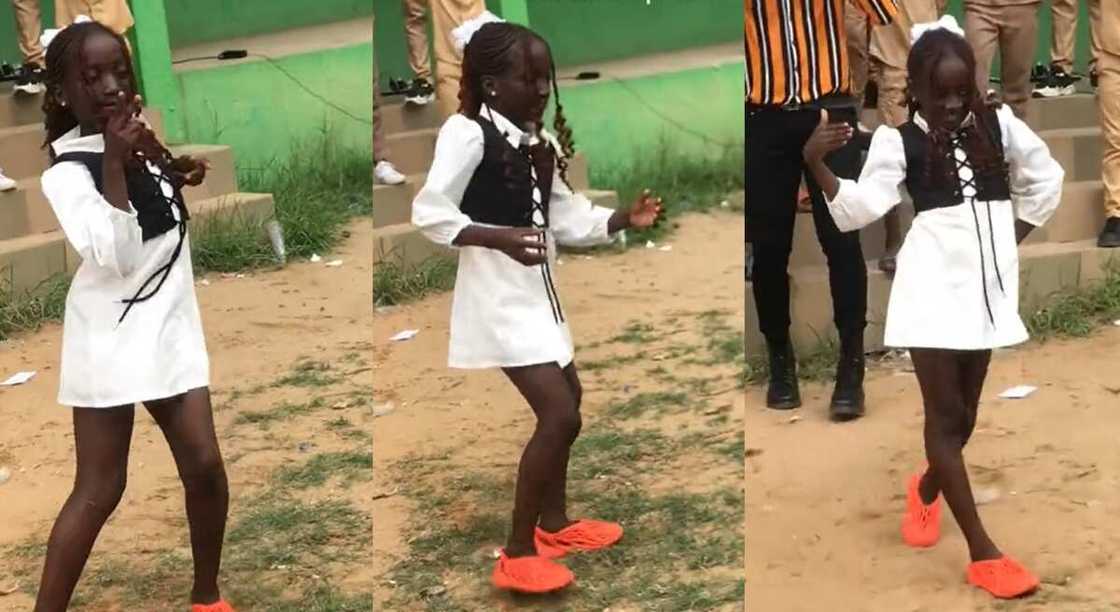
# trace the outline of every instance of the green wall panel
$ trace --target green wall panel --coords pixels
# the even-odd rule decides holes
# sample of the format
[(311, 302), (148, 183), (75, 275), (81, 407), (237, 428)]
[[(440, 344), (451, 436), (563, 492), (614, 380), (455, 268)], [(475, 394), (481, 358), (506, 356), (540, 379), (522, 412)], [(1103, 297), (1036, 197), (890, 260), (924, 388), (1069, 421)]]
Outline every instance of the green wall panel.
[(275, 32), (300, 27), (347, 20), (370, 15), (373, 9), (369, 0), (165, 0), (172, 46), (177, 47), (198, 43), (263, 33)]
[(372, 105), (370, 82), (372, 51), (368, 44), (284, 58), (277, 63), (319, 95), (359, 118), (355, 120), (328, 106), (299, 87), (268, 62), (260, 61), (210, 69), (177, 73), (182, 93), (187, 136), (190, 142), (233, 145), (240, 167), (256, 167), (295, 153), (294, 148), (308, 139), (321, 138), (323, 131), (328, 129), (341, 143), (351, 146), (368, 148), (370, 144)]

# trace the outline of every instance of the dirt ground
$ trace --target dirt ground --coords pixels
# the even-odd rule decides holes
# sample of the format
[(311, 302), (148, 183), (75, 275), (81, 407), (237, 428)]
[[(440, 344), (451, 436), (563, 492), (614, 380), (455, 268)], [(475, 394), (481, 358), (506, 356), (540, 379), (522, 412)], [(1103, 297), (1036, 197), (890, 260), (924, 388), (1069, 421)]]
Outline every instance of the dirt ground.
[[(903, 545), (899, 532), (906, 477), (923, 462), (921, 403), (913, 373), (886, 370), (872, 374), (867, 386), (868, 416), (851, 424), (831, 424), (826, 417), (829, 387), (814, 384), (803, 389), (805, 404), (791, 423), (791, 414), (768, 411), (763, 405), (761, 388), (751, 387), (747, 403), (747, 480), (746, 553), (748, 610), (791, 612), (828, 609), (874, 611), (1060, 610), (1066, 612), (1120, 610), (1120, 536), (1115, 519), (1120, 510), (1120, 453), (1116, 444), (1120, 423), (1120, 383), (1115, 370), (1120, 358), (1120, 328), (1107, 328), (1089, 339), (1038, 344), (996, 354), (985, 389), (977, 430), (965, 453), (974, 487), (991, 501), (979, 509), (987, 528), (1002, 550), (1023, 562), (1041, 577), (1044, 586), (1032, 598), (1000, 603), (964, 582), (968, 550), (947, 506), (943, 512), (942, 541), (933, 549), (918, 552)], [(1040, 391), (1025, 400), (999, 400), (1000, 392), (1020, 383), (1038, 386)]]
[[(217, 425), (231, 486), (231, 511), (223, 575), (227, 596), (242, 609), (369, 610), (369, 430), (371, 426), (369, 345), (370, 220), (358, 218), (349, 226), (349, 239), (323, 261), (343, 259), (341, 267), (299, 262), (281, 270), (256, 272), (244, 276), (210, 275), (197, 285), (210, 354)], [(53, 324), (0, 346), (0, 370), (5, 376), (20, 370), (39, 370), (31, 384), (0, 391), (0, 465), (10, 468), (11, 479), (0, 488), (0, 610), (30, 610), (47, 532), (70, 489), (74, 466), (70, 411), (55, 405), (61, 325)], [(99, 609), (185, 610), (190, 576), (189, 550), (179, 482), (168, 449), (149, 415), (138, 409), (126, 496), (99, 538), (73, 609)], [(318, 513), (346, 528), (317, 524)], [(138, 582), (166, 582), (141, 591)], [(343, 466), (324, 475), (323, 465)]]
[[(577, 583), (561, 595), (547, 598), (517, 598), (496, 592), (488, 585), (495, 550), (506, 538), (517, 461), (533, 427), (532, 413), (499, 371), (457, 371), (446, 368), (450, 294), (375, 314), (374, 354), (375, 456), (374, 550), (375, 602), (379, 609), (475, 610), (482, 609), (646, 610), (741, 609), (742, 583), (742, 439), (742, 316), (742, 215), (722, 211), (686, 216), (668, 241), (673, 250), (643, 249), (589, 256), (564, 255), (558, 276), (559, 292), (573, 330), (584, 393), (584, 428), (572, 457), (569, 486), (572, 515), (620, 520), (628, 532), (614, 550), (570, 559)], [(404, 328), (421, 330), (411, 342), (391, 343), (388, 338)]]

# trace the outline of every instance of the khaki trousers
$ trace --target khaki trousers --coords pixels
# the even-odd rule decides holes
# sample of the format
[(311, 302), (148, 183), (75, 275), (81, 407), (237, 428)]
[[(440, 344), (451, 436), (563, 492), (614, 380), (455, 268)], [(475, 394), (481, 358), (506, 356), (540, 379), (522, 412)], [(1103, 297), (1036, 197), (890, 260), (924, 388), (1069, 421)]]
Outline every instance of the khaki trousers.
[(55, 15), (56, 27), (64, 27), (71, 24), (79, 16), (84, 15), (108, 27), (120, 35), (124, 35), (134, 24), (133, 17), (126, 0), (55, 0)]
[(44, 67), (44, 50), (40, 42), (42, 30), (40, 4), (40, 0), (12, 0), (19, 42), (19, 47), (25, 64), (34, 64), (40, 67)]
[(479, 15), (486, 9), (485, 0), (430, 0), (434, 41), (433, 46), (435, 63), (436, 91), (439, 107), (444, 117), (449, 117), (457, 112), (459, 107), (459, 86), (462, 70), (462, 55), (455, 49), (451, 36), (451, 31), (466, 21)]
[[(1075, 51), (1075, 40), (1078, 10), (1078, 0), (1052, 0), (1052, 26), (1051, 63), (1060, 67), (1068, 74), (1072, 73)], [(1100, 38), (1099, 27), (1101, 19), (1101, 0), (1087, 0), (1090, 18), (1090, 39), (1091, 55), (1089, 63), (1090, 72), (1095, 70), (1100, 53), (1099, 42)]]
[(402, 7), (405, 31), (409, 54), (409, 61), (411, 69), (416, 77), (424, 79), (430, 82), (432, 78), (431, 61), (429, 51), (429, 41), (427, 27), (428, 0), (402, 0)]
[(1120, 3), (1113, 0), (1104, 0), (1101, 4), (1101, 11), (1098, 26), (1101, 55), (1098, 62), (1099, 82), (1097, 96), (1100, 120), (1103, 133), (1103, 141), (1102, 180), (1104, 184), (1105, 200), (1104, 204), (1106, 215), (1110, 217), (1120, 217)]
[(998, 48), (1001, 61), (1001, 76), (1004, 102), (1011, 106), (1017, 117), (1024, 118), (1032, 90), (1030, 75), (1035, 52), (1038, 23), (1037, 15), (1039, 7), (1037, 2), (996, 6), (973, 2), (965, 2), (965, 35), (975, 52), (977, 64), (977, 82), (981, 95), (989, 89), (989, 77), (994, 56)]
[(373, 96), (372, 123), (372, 145), (373, 159), (375, 163), (388, 159), (390, 153), (383, 127), (381, 111), (382, 100), (380, 95), (379, 72), (376, 55), (373, 62), (372, 78)]

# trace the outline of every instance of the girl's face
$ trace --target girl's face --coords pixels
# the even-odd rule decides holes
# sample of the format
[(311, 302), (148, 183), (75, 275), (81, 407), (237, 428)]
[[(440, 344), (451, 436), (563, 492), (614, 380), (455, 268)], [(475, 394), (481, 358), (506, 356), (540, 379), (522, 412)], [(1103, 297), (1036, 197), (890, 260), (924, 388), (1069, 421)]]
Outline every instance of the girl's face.
[(119, 40), (108, 34), (100, 31), (88, 34), (81, 50), (81, 60), (66, 69), (62, 87), (63, 99), (71, 109), (75, 117), (83, 127), (102, 129), (111, 113), (122, 100), (131, 101), (134, 95), (130, 69), (126, 55)]
[(512, 65), (507, 74), (499, 77), (483, 77), (483, 87), (489, 105), (524, 129), (533, 130), (540, 126), (552, 90), (551, 73), (551, 56), (547, 46), (541, 39), (531, 38), (528, 42), (527, 62), (526, 55), (516, 54)]
[(915, 93), (923, 114), (932, 127), (953, 130), (957, 129), (966, 117), (976, 95), (975, 75), (969, 70), (965, 61), (955, 55), (948, 55), (941, 59), (933, 68), (932, 78), (920, 86)]

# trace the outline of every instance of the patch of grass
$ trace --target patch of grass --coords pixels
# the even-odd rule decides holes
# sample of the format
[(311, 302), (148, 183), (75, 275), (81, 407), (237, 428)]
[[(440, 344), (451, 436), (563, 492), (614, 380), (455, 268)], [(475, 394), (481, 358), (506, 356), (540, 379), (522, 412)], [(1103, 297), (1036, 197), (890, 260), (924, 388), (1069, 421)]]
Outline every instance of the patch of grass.
[(613, 369), (645, 359), (646, 356), (639, 354), (634, 354), (630, 355), (621, 355), (611, 356), (598, 360), (591, 360), (581, 361), (578, 366), (580, 371), (584, 372), (588, 372)]
[(302, 360), (294, 366), (290, 373), (277, 380), (273, 385), (278, 386), (311, 387), (324, 387), (339, 382), (339, 378), (328, 373), (332, 369), (328, 363), (311, 360)]
[(624, 471), (632, 470), (644, 460), (656, 461), (670, 452), (674, 443), (659, 432), (652, 430), (641, 430), (625, 432), (617, 429), (602, 429), (581, 434), (572, 447), (569, 474), (569, 478), (586, 480), (604, 476), (612, 476)]
[[(839, 356), (839, 344), (836, 339), (829, 337), (820, 340), (814, 348), (806, 353), (798, 355), (798, 377), (801, 382), (825, 382), (830, 381), (834, 378), (836, 364)], [(747, 357), (742, 376), (745, 383), (751, 385), (763, 385), (769, 380), (769, 369), (767, 356), (761, 355)]]
[(222, 566), (235, 573), (249, 573), (266, 571), (276, 566), (295, 566), (319, 569), (326, 564), (358, 558), (370, 547), (371, 524), (368, 516), (346, 501), (338, 500), (310, 501), (269, 492), (245, 505), (246, 511), (232, 526), (227, 535), (228, 553)]
[(255, 424), (266, 427), (276, 422), (307, 414), (324, 406), (325, 404), (320, 397), (308, 403), (298, 403), (284, 402), (268, 410), (256, 411), (245, 411), (238, 414), (234, 421), (234, 425), (249, 424)]
[(629, 322), (621, 334), (610, 339), (609, 342), (618, 343), (643, 344), (652, 342), (657, 339), (654, 326), (646, 323), (636, 322)]
[(428, 258), (417, 264), (409, 264), (392, 260), (380, 262), (374, 266), (372, 279), (373, 285), (374, 307), (398, 305), (416, 301), (432, 294), (444, 292), (453, 288), (457, 271), (457, 260), (447, 257), (436, 256)]
[(1120, 265), (1110, 268), (1104, 281), (1088, 288), (1076, 290), (1056, 297), (1028, 318), (1026, 324), (1032, 337), (1043, 340), (1054, 337), (1085, 337), (1098, 328), (1120, 318)]
[(607, 407), (607, 413), (614, 417), (625, 419), (636, 418), (649, 413), (663, 413), (673, 409), (686, 409), (689, 404), (689, 399), (687, 394), (679, 392), (642, 392), (622, 402), (614, 403)]
[(280, 468), (275, 477), (277, 482), (286, 487), (301, 489), (324, 485), (329, 478), (338, 477), (346, 484), (372, 479), (372, 454), (367, 450), (357, 452), (337, 452), (317, 454), (301, 466)]
[(277, 263), (265, 227), (268, 220), (258, 216), (246, 214), (235, 208), (231, 208), (213, 213), (192, 222), (190, 229), (192, 263), (197, 271), (233, 272), (241, 270), (263, 267)]
[[(21, 293), (12, 290), (10, 282), (5, 278), (0, 284), (0, 340), (4, 340), (19, 332), (36, 331), (46, 322), (60, 320), (64, 311), (67, 293), (69, 289), (70, 279), (64, 275), (55, 275), (42, 282), (33, 290)], [(2, 271), (5, 277), (10, 273), (10, 268)]]
[(372, 208), (372, 154), (368, 148), (343, 146), (332, 132), (325, 130), (320, 137), (293, 145), (291, 150), (298, 153), (259, 167), (239, 167), (238, 180), (240, 189), (247, 192), (270, 193), (274, 195), (277, 220), (283, 229), (288, 257), (301, 258), (326, 253), (345, 237), (343, 227), (352, 217), (371, 214)]
[(623, 207), (636, 200), (643, 189), (650, 188), (664, 199), (667, 222), (658, 227), (644, 230), (628, 230), (630, 245), (642, 245), (648, 240), (659, 240), (670, 232), (674, 225), (671, 220), (687, 212), (706, 211), (720, 206), (730, 193), (743, 189), (744, 181), (743, 169), (744, 149), (741, 145), (714, 152), (712, 156), (699, 156), (683, 152), (666, 139), (649, 152), (636, 156), (637, 161), (627, 166), (597, 164), (592, 168), (591, 184), (611, 188), (618, 191)]

